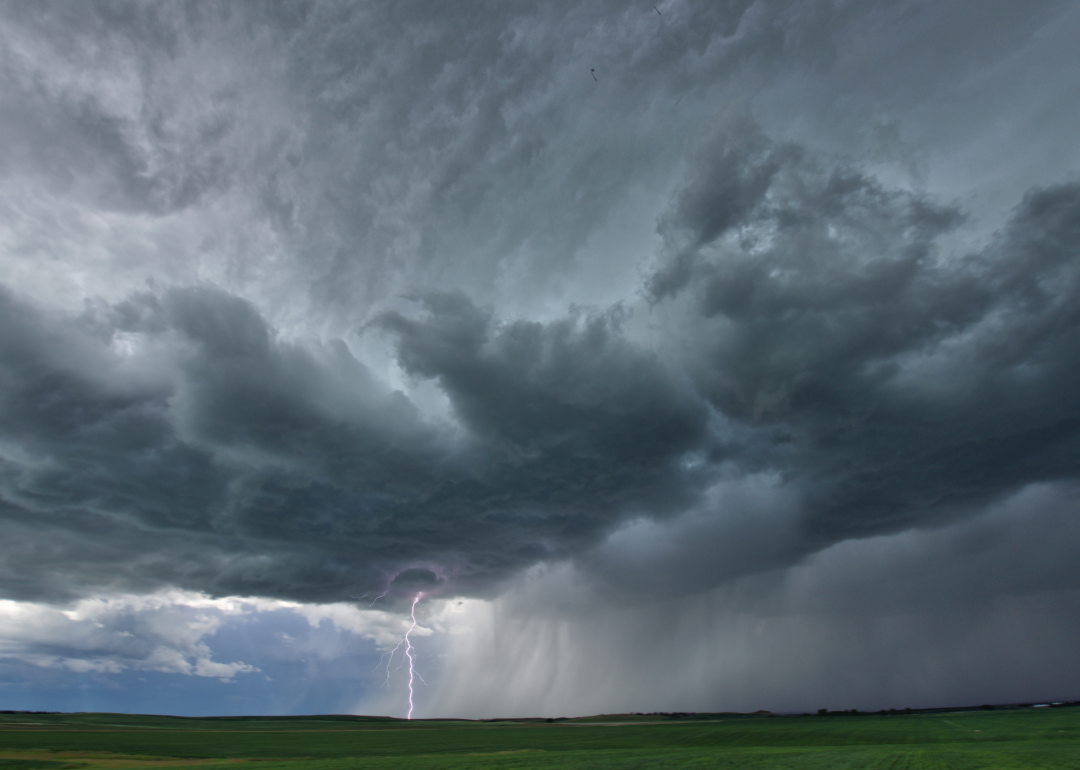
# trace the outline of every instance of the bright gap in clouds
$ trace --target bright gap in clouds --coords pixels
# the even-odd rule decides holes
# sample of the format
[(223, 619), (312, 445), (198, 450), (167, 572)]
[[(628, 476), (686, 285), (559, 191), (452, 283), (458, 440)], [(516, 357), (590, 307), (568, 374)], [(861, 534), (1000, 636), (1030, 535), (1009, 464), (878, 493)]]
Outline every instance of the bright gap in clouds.
[(1073, 66), (1080, 11), (1067, 1), (667, 2), (657, 8), (596, 0), (529, 5), (293, 2), (7, 4), (0, 15), (0, 407), (0, 699), (5, 708), (217, 713), (406, 712), (402, 670), (377, 668), (409, 626), (409, 605), (417, 591), (418, 716), (572, 715), (592, 711), (869, 708), (1079, 697), (1080, 674), (1065, 652), (1076, 631), (1080, 378), (1080, 70)]
[[(82, 600), (60, 607), (32, 602), (0, 601), (0, 618), (6, 631), (0, 651), (6, 695), (34, 710), (121, 711), (165, 712), (182, 715), (263, 713), (272, 714), (348, 712), (363, 693), (379, 689), (372, 672), (383, 653), (393, 647), (409, 624), (396, 614), (344, 604), (320, 605), (247, 598), (214, 599), (189, 592), (167, 591), (144, 596), (120, 595)], [(412, 632), (414, 642), (423, 650), (423, 639), (434, 631), (423, 625)], [(402, 682), (402, 674), (390, 671), (394, 693), (385, 693), (389, 702)]]

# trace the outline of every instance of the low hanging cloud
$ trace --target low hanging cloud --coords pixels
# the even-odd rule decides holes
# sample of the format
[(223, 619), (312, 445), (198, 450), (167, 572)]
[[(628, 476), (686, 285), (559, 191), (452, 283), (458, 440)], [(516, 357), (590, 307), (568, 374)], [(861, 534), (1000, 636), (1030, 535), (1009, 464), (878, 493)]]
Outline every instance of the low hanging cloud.
[[(624, 341), (612, 316), (499, 326), (462, 297), (429, 297), (430, 318), (417, 321), (386, 315), (378, 325), (401, 335), (403, 366), (457, 383), (447, 387), (464, 429), (425, 419), (403, 395), (379, 385), (341, 343), (314, 350), (276, 340), (251, 305), (217, 290), (196, 288), (138, 297), (73, 318), (50, 318), (8, 293), (9, 430), (21, 439), (22, 462), (10, 463), (4, 493), (11, 510), (9, 537), (37, 546), (9, 554), (9, 583), (25, 586), (25, 597), (63, 596), (63, 587), (153, 589), (164, 583), (221, 594), (255, 593), (316, 601), (385, 588), (395, 573), (415, 563), (432, 562), (458, 585), (477, 589), (541, 558), (564, 557), (630, 511), (661, 510), (681, 493), (683, 473), (673, 460), (702, 440), (704, 407), (687, 387), (678, 385), (652, 355)], [(46, 552), (33, 533), (44, 526), (57, 531)]]
[[(485, 718), (496, 716), (551, 716), (636, 711), (736, 711), (813, 712), (820, 708), (870, 710), (1070, 699), (1080, 676), (1072, 646), (1080, 604), (1080, 579), (1071, 557), (1080, 541), (1075, 486), (1035, 485), (974, 517), (935, 530), (915, 530), (840, 543), (792, 566), (727, 580), (720, 588), (674, 599), (631, 604), (598, 594), (596, 581), (566, 566), (532, 570), (495, 602), (468, 602), (445, 620), (457, 633), (448, 637), (447, 665), (425, 705), (427, 713)], [(660, 540), (660, 547), (636, 560), (632, 586), (647, 592), (649, 578), (661, 582), (704, 566), (710, 535), (677, 523), (642, 535)], [(623, 543), (611, 542), (629, 558), (642, 556)], [(727, 559), (720, 540), (717, 563)]]

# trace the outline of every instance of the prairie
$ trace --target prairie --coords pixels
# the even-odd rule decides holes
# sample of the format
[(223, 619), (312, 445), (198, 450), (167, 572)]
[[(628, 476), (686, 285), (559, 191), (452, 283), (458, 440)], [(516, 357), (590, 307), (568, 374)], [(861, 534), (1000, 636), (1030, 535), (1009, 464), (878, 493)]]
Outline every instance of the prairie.
[(890, 714), (840, 714), (800, 716), (697, 714), (682, 717), (614, 715), (555, 720), (412, 720), (350, 716), (192, 718), (111, 714), (0, 714), (0, 770), (107, 770), (111, 768), (208, 768), (246, 766), (259, 770), (441, 769), (446, 768), (611, 768), (707, 768), (803, 770), (826, 768), (890, 768), (894, 770), (1035, 769), (1080, 768), (1080, 707), (937, 711)]

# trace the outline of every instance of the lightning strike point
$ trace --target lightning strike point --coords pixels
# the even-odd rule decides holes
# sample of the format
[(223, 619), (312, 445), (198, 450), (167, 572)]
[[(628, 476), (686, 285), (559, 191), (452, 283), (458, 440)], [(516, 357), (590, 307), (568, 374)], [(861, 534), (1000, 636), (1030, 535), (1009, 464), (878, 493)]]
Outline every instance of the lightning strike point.
[(408, 636), (416, 628), (415, 609), (416, 605), (422, 596), (422, 593), (417, 593), (412, 603), (410, 614), (412, 624), (404, 637), (404, 641), (406, 645), (405, 655), (408, 660), (409, 679), (408, 684), (409, 695), (408, 700), (409, 707), (406, 719), (410, 721), (413, 710), (414, 678), (414, 660), (412, 654), (412, 646)]
[(413, 698), (415, 678), (419, 678), (421, 682), (426, 683), (421, 675), (415, 669), (414, 649), (411, 644), (410, 635), (416, 628), (415, 607), (423, 596), (423, 592), (418, 592), (413, 599), (410, 610), (411, 625), (399, 643), (390, 651), (382, 655), (379, 663), (372, 672), (377, 671), (382, 665), (382, 660), (386, 658), (386, 677), (384, 685), (389, 690), (390, 672), (394, 656), (398, 650), (404, 646), (404, 657), (397, 668), (401, 667), (407, 660), (408, 666), (408, 707), (406, 719), (410, 721), (414, 708)]

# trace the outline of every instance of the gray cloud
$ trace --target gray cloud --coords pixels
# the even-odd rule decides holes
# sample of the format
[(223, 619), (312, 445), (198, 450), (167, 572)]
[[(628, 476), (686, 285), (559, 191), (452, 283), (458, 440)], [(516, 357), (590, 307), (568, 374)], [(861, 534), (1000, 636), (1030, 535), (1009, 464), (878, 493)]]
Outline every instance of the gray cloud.
[[(459, 622), (463, 632), (450, 638), (449, 660), (428, 707), (429, 713), (475, 716), (593, 714), (615, 707), (630, 711), (678, 710), (812, 712), (819, 708), (872, 710), (1071, 698), (1080, 678), (1070, 642), (1077, 630), (1078, 575), (1071, 557), (1078, 543), (1076, 485), (1037, 485), (987, 510), (983, 516), (940, 528), (848, 541), (822, 551), (796, 566), (729, 581), (722, 587), (691, 596), (637, 606), (615, 605), (591, 593), (589, 577), (566, 569), (537, 570), (521, 579), (493, 605), (468, 606)], [(662, 582), (669, 565), (654, 560), (639, 567)], [(679, 529), (659, 527), (647, 536), (666, 540)], [(682, 547), (683, 558), (696, 562), (694, 550)]]
[[(0, 16), (0, 265), (0, 592), (10, 597), (58, 602), (93, 592), (145, 592), (173, 586), (210, 593), (326, 601), (391, 588), (395, 577), (465, 596), (495, 597), (528, 569), (567, 571), (571, 589), (544, 582), (547, 604), (691, 602), (689, 597), (797, 571), (846, 545), (935, 531), (976, 532), (1005, 501), (1037, 512), (1009, 532), (1036, 532), (1050, 503), (1032, 490), (1071, 490), (1079, 472), (1080, 190), (1074, 133), (1079, 77), (1069, 63), (1080, 17), (1070, 4), (667, 2), (660, 10), (601, 1), (524, 7), (479, 3), (6, 4)], [(1013, 558), (997, 591), (1032, 573), (1025, 595), (1073, 584), (1074, 571), (1056, 550), (1045, 572)], [(942, 561), (964, 557), (960, 536), (927, 544)], [(830, 583), (837, 603), (873, 602)]]
[[(662, 226), (670, 241), (691, 243), (649, 282), (654, 302), (672, 303), (687, 295), (683, 350), (673, 359), (633, 343), (624, 327), (631, 311), (579, 312), (551, 321), (502, 321), (459, 293), (422, 295), (418, 315), (384, 312), (363, 334), (388, 334), (403, 372), (434, 383), (450, 402), (448, 419), (427, 418), (402, 392), (386, 388), (340, 341), (317, 347), (279, 339), (251, 304), (214, 288), (198, 287), (139, 293), (114, 305), (94, 304), (78, 317), (50, 314), (8, 293), (5, 298), (5, 426), (23, 456), (8, 458), (4, 493), (14, 537), (41, 526), (77, 531), (79, 544), (101, 527), (100, 564), (57, 543), (54, 560), (13, 558), (12, 581), (48, 594), (53, 560), (146, 588), (169, 582), (218, 593), (256, 593), (325, 600), (349, 589), (374, 590), (410, 564), (441, 564), (462, 590), (476, 590), (534, 562), (572, 558), (629, 519), (694, 511), (732, 543), (757, 538), (775, 543), (674, 580), (681, 590), (700, 590), (728, 577), (790, 562), (838, 541), (951, 520), (1035, 482), (1075, 478), (1078, 409), (1068, 384), (1076, 373), (1077, 273), (1073, 244), (1080, 217), (1080, 187), (1065, 185), (1029, 193), (993, 242), (978, 254), (944, 257), (934, 252), (934, 239), (958, 223), (958, 213), (909, 193), (887, 191), (860, 173), (754, 135), (753, 150), (712, 149), (720, 192), (698, 177), (677, 197)], [(788, 513), (752, 537), (734, 524), (743, 505), (709, 495), (743, 473), (775, 473), (791, 502), (755, 504)], [(774, 167), (750, 198), (730, 191), (733, 180), (754, 177), (736, 164)], [(717, 209), (724, 225), (700, 213)]]
[[(500, 324), (459, 295), (428, 296), (421, 321), (387, 314), (378, 323), (398, 339), (403, 367), (419, 376), (438, 377), (460, 420), (462, 433), (424, 418), (403, 395), (380, 386), (342, 342), (313, 350), (276, 339), (250, 303), (202, 286), (135, 296), (114, 306), (96, 306), (77, 318), (50, 318), (10, 294), (5, 297), (7, 327), (5, 424), (24, 456), (8, 458), (4, 490), (14, 537), (30, 528), (77, 529), (78, 540), (54, 542), (52, 559), (42, 559), (40, 549), (10, 555), (10, 580), (30, 596), (45, 595), (70, 579), (42, 579), (60, 564), (88, 573), (65, 590), (99, 587), (103, 571), (128, 588), (151, 588), (164, 581), (217, 593), (260, 593), (310, 599), (381, 587), (409, 564), (435, 562), (472, 590), (541, 558), (562, 558), (601, 536), (612, 523), (633, 512), (674, 510), (689, 491), (678, 458), (704, 441), (704, 406), (655, 359), (619, 334), (617, 313), (542, 323)], [(100, 551), (74, 555), (95, 528), (102, 528)]]
[(973, 254), (940, 253), (935, 242), (961, 221), (960, 212), (913, 193), (887, 190), (854, 168), (825, 164), (794, 146), (777, 146), (744, 127), (751, 134), (709, 149), (697, 177), (676, 197), (671, 214), (661, 222), (675, 256), (649, 281), (653, 302), (684, 292), (692, 297), (695, 341), (684, 360), (702, 393), (723, 413), (759, 425), (781, 426), (807, 455), (786, 470), (818, 486), (816, 512), (806, 524), (826, 538), (872, 533), (987, 500), (1026, 483), (1074, 476), (1079, 406), (1066, 383), (1075, 377), (1078, 273), (1075, 239), (1080, 220), (1080, 187), (1070, 183), (1028, 192), (989, 246)]

